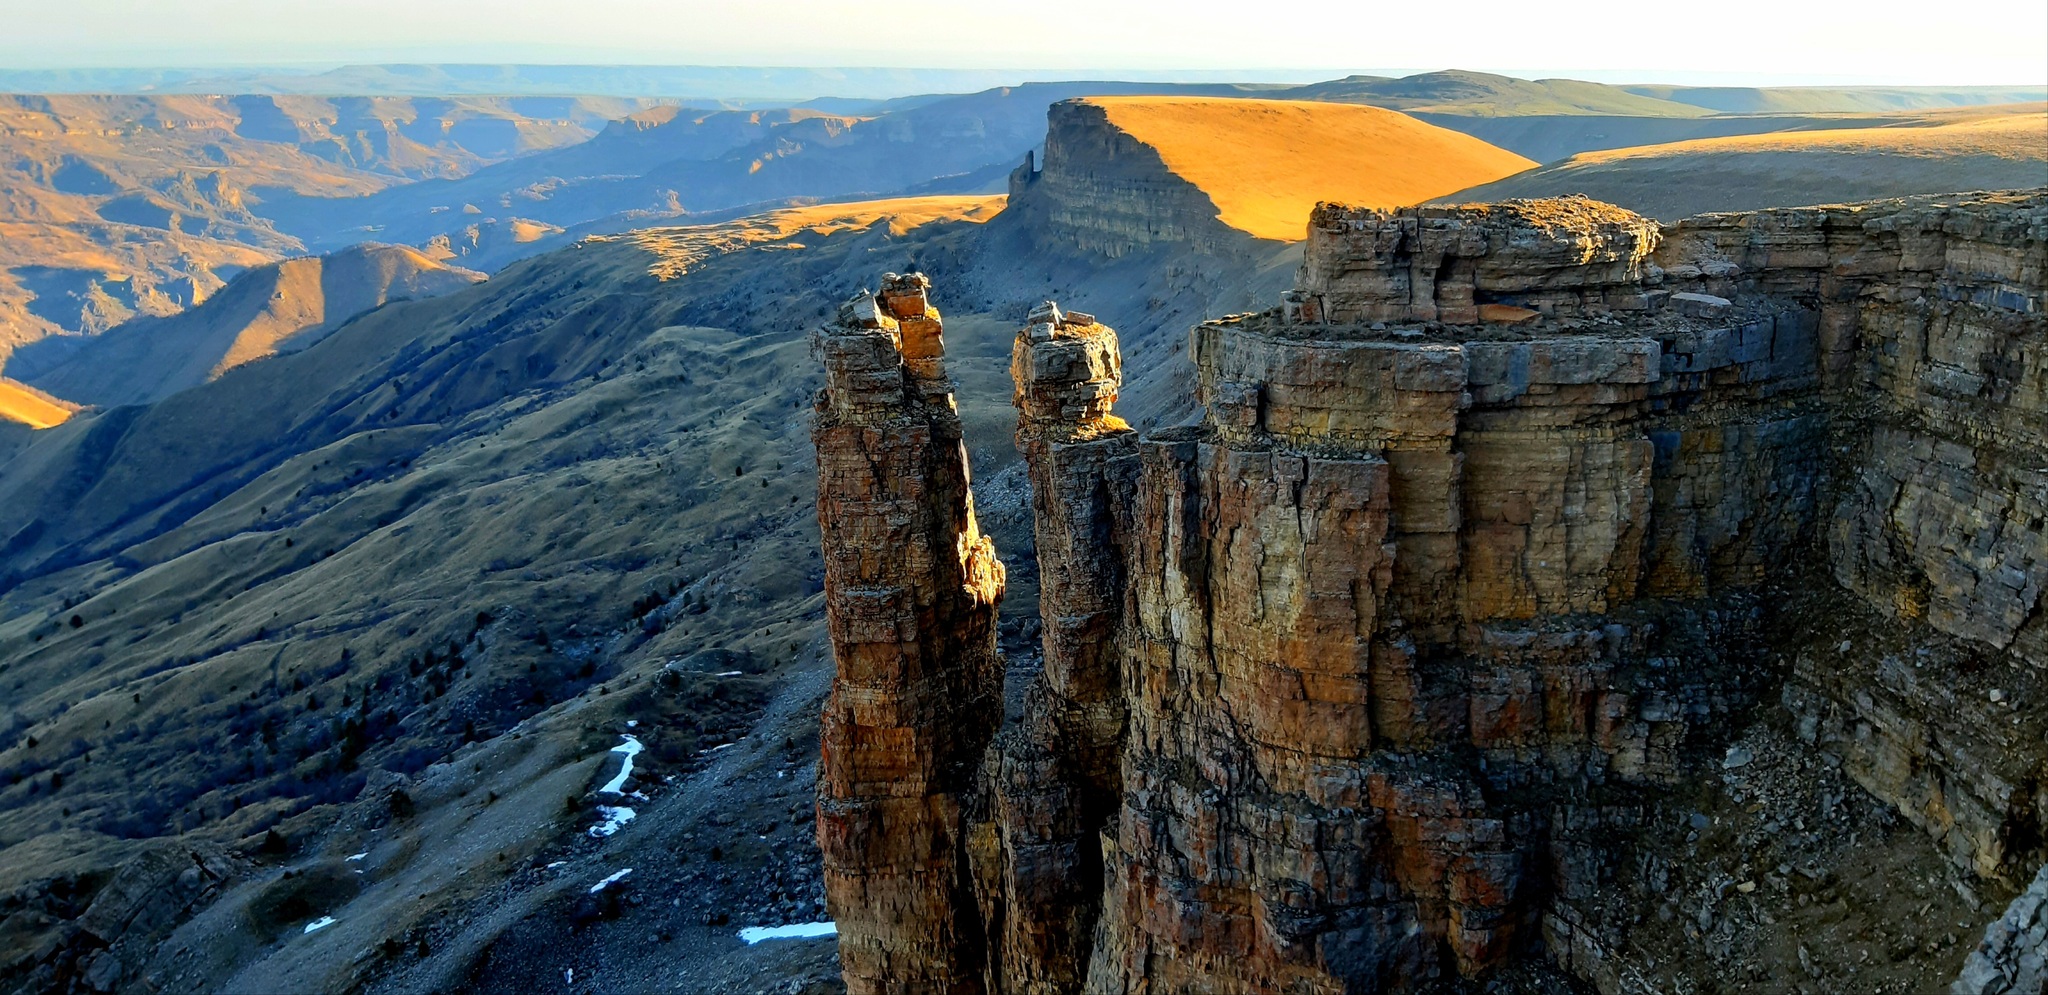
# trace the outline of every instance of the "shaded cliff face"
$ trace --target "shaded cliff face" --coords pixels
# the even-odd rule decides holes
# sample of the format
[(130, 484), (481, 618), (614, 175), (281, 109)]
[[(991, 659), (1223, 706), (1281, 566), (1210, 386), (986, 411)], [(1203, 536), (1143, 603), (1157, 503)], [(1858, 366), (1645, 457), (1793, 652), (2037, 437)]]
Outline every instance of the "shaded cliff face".
[[(2043, 541), (2043, 264), (2048, 262), (2048, 198), (2034, 194), (1701, 217), (1664, 229), (1583, 199), (1385, 212), (1327, 206), (1315, 211), (1300, 279), (1279, 310), (1201, 324), (1190, 340), (1203, 419), (1138, 437), (1108, 415), (1122, 371), (1095, 319), (1042, 308), (1016, 344), (1019, 438), (1033, 481), (1046, 659), (1017, 720), (990, 747), (967, 818), (988, 988), (1010, 991), (1372, 991), (1488, 972), (1541, 957), (1609, 991), (1654, 930), (1609, 900), (1637, 886), (1627, 856), (1665, 803), (1748, 761), (1723, 747), (1764, 709), (1991, 885), (2023, 879), (2040, 856), (2042, 796)], [(841, 922), (886, 919), (889, 907), (840, 906)]]

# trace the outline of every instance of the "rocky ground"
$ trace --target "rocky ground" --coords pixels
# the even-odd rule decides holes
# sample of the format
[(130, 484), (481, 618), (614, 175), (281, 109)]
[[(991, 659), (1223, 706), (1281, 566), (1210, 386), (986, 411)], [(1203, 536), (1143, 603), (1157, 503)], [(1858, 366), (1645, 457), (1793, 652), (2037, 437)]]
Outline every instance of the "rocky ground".
[(1607, 954), (1621, 992), (1838, 992), (1907, 993), (1945, 990), (2001, 895), (1981, 893), (1986, 885), (1963, 877), (1936, 852), (1927, 837), (1845, 777), (1838, 757), (1814, 753), (1787, 733), (1789, 716), (1779, 712), (1747, 730), (1695, 783), (1694, 790), (1653, 806), (1622, 862), (1624, 881), (1575, 911), (1628, 932), (1626, 947)]

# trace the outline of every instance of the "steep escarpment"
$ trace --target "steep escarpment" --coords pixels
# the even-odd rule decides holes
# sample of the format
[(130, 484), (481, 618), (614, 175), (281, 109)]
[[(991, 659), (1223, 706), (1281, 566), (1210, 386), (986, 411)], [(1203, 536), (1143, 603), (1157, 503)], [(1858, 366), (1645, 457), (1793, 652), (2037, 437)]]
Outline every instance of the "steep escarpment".
[[(1693, 813), (1691, 844), (1657, 850), (1666, 818), (1758, 769), (1835, 770), (1918, 828), (1974, 887), (1995, 892), (2026, 880), (2042, 857), (2044, 534), (2043, 266), (2048, 264), (2048, 199), (2037, 193), (1699, 217), (1667, 227), (1585, 199), (1391, 211), (1318, 206), (1296, 287), (1276, 310), (1200, 324), (1189, 341), (1203, 417), (1181, 427), (1134, 434), (1108, 414), (1122, 379), (1112, 334), (1093, 318), (1042, 307), (1015, 344), (1019, 440), (1034, 486), (1045, 660), (1016, 718), (990, 746), (961, 824), (980, 920), (945, 923), (957, 963), (985, 963), (978, 986), (1001, 991), (1378, 991), (1547, 963), (1607, 991), (1725, 957), (1735, 910), (1710, 908), (1672, 940), (1673, 869), (1716, 819)], [(1961, 966), (1915, 938), (1874, 968), (1800, 946), (1796, 969), (1824, 984), (1923, 988)], [(1722, 883), (1766, 919), (1839, 898), (1780, 865)], [(840, 901), (834, 912), (860, 936), (902, 927), (900, 904)], [(1747, 783), (1726, 789), (1759, 811), (1773, 788)], [(1768, 974), (1728, 974), (1729, 985), (1785, 983)], [(943, 637), (898, 630), (905, 646)]]

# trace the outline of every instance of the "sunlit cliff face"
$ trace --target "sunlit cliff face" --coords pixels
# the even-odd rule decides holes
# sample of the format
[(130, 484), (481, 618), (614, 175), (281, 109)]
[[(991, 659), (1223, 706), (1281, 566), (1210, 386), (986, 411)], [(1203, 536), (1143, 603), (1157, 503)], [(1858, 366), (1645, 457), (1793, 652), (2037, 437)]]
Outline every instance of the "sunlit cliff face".
[[(1942, 791), (1908, 772), (1932, 763), (1918, 729), (1991, 739), (2040, 761), (2001, 723), (1956, 716), (1940, 699), (1893, 687), (1835, 642), (1843, 615), (1886, 615), (1887, 634), (1951, 662), (1954, 639), (2002, 659), (1998, 702), (2048, 646), (2023, 605), (2039, 599), (2026, 576), (2048, 556), (2038, 492), (2009, 486), (2045, 455), (2027, 427), (2048, 414), (2011, 357), (2045, 332), (2037, 276), (2048, 266), (2048, 201), (2016, 194), (1706, 217), (1663, 229), (1621, 209), (1581, 199), (1373, 212), (1320, 206), (1297, 287), (1278, 310), (1204, 322), (1189, 348), (1203, 411), (1199, 422), (1139, 437), (1108, 411), (1121, 383), (1115, 335), (1090, 316), (1043, 305), (1015, 340), (1018, 441), (1033, 482), (1045, 661), (1021, 714), (980, 753), (994, 691), (976, 603), (954, 560), (889, 538), (908, 523), (946, 538), (972, 533), (951, 456), (934, 463), (900, 455), (945, 451), (950, 398), (865, 297), (822, 337), (820, 524), (828, 553), (874, 572), (827, 571), (838, 682), (828, 709), (820, 827), (850, 989), (937, 982), (956, 990), (1377, 990), (1429, 978), (1475, 977), (1538, 955), (1539, 941), (1562, 945), (1563, 967), (1593, 975), (1630, 935), (1591, 907), (1620, 860), (1607, 833), (1648, 829), (1644, 813), (1748, 757), (1727, 740), (1772, 700), (1798, 704), (1807, 743), (1836, 752), (1863, 787), (1927, 829), (1956, 863), (1990, 879), (2016, 857), (2006, 826), (2033, 816), (2028, 792), (1983, 766), (1955, 765)], [(1996, 521), (1965, 569), (1938, 537)], [(1809, 643), (1839, 657), (1829, 677), (1785, 657)], [(871, 411), (857, 436), (838, 427), (844, 412)]]

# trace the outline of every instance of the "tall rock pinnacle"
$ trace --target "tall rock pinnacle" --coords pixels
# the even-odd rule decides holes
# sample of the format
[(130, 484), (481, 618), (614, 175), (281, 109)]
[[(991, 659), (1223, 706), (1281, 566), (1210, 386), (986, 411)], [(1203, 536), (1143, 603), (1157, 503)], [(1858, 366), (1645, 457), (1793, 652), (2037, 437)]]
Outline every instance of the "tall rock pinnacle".
[(815, 344), (827, 367), (827, 385), (817, 401), (815, 429), (828, 626), (838, 672), (822, 718), (818, 824), (829, 909), (838, 923), (843, 972), (851, 992), (981, 991), (986, 947), (966, 877), (963, 807), (987, 744), (1001, 720), (1001, 667), (995, 643), (996, 609), (1004, 589), (1004, 569), (976, 525), (960, 423), (944, 371), (941, 321), (921, 274), (887, 275), (880, 294), (863, 293), (841, 307), (837, 322), (817, 330)]

